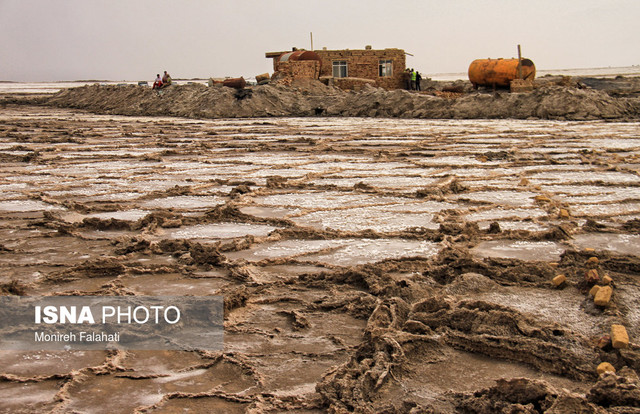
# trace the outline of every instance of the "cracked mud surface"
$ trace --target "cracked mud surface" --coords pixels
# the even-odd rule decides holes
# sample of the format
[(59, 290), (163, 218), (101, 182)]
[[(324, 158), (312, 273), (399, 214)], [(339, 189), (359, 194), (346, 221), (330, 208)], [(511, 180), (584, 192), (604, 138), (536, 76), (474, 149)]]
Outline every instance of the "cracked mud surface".
[[(4, 295), (223, 295), (225, 299), (225, 344), (223, 352), (132, 351), (0, 352), (0, 411), (32, 413), (227, 412), (232, 413), (415, 412), (637, 412), (640, 402), (638, 390), (640, 315), (640, 123), (536, 121), (440, 121), (336, 118), (212, 120), (95, 115), (75, 110), (9, 105), (0, 114), (0, 289)], [(594, 306), (584, 274), (592, 268), (613, 278), (614, 297), (607, 307)], [(632, 341), (628, 349), (614, 349), (602, 341), (612, 324), (624, 324)], [(618, 373), (598, 376), (595, 368), (602, 362), (612, 363)], [(551, 281), (559, 273), (568, 281), (560, 290)]]

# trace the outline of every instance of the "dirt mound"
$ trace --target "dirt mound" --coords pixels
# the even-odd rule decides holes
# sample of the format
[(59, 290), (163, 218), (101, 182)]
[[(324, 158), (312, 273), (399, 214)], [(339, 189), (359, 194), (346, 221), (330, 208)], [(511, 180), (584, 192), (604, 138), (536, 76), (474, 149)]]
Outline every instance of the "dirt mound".
[(510, 412), (533, 413), (616, 413), (637, 412), (639, 405), (638, 377), (632, 370), (622, 369), (619, 374), (609, 373), (601, 376), (599, 380), (589, 392), (585, 398), (581, 395), (570, 393), (565, 390), (559, 391), (544, 381), (534, 380), (523, 378), (496, 381), (496, 386), (475, 393), (471, 396), (459, 395), (460, 399), (456, 407), (463, 412), (484, 413), (505, 413)]
[(339, 102), (327, 109), (329, 114), (347, 116), (373, 116), (415, 118), (453, 118), (457, 119), (504, 118), (526, 119), (530, 118), (579, 120), (600, 119), (622, 119), (638, 115), (637, 108), (625, 100), (616, 99), (601, 91), (576, 89), (552, 85), (537, 89), (533, 93), (521, 94), (512, 94), (504, 92), (494, 94), (474, 93), (463, 95), (456, 99), (417, 94), (399, 90), (390, 92), (373, 88), (366, 88), (363, 92), (349, 95), (343, 102)]
[(172, 116), (208, 118), (289, 116), (307, 116), (313, 114), (309, 101), (303, 94), (283, 86), (257, 86), (244, 92), (221, 86), (208, 87), (200, 84), (193, 84), (173, 87), (157, 92), (144, 87), (132, 86), (106, 86), (92, 85), (62, 91), (49, 100), (49, 104), (58, 106), (78, 108), (103, 113), (129, 115)]
[(605, 119), (635, 119), (640, 113), (639, 99), (615, 98), (603, 91), (550, 85), (543, 86), (530, 93), (525, 94), (501, 92), (496, 93), (478, 92), (450, 96), (432, 93), (414, 93), (402, 90), (389, 91), (367, 85), (359, 92), (348, 92), (313, 81), (296, 81), (289, 87), (282, 85), (261, 85), (241, 90), (218, 86), (209, 87), (199, 84), (174, 86), (158, 92), (140, 86), (104, 86), (94, 85), (64, 90), (49, 99), (46, 104), (63, 107), (78, 108), (101, 113), (129, 115), (173, 116), (205, 118), (228, 118), (294, 116), (400, 117), (404, 118), (457, 119), (505, 118), (526, 119), (530, 118), (580, 120)]

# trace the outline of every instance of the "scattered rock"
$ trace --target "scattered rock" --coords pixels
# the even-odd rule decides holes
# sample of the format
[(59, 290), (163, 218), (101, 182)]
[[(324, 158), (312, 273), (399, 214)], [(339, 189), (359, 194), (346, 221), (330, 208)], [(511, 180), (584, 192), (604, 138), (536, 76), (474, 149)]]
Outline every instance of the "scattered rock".
[(599, 264), (599, 260), (598, 257), (592, 256), (587, 260), (587, 264), (590, 265), (597, 265)]
[(566, 283), (566, 276), (562, 274), (561, 274), (554, 277), (553, 282), (554, 286), (559, 287)]
[(623, 325), (615, 324), (611, 326), (611, 334), (612, 344), (613, 348), (620, 349), (629, 347), (629, 338), (626, 329)]
[(586, 272), (585, 273), (585, 280), (587, 284), (592, 285), (599, 282), (600, 278), (597, 270), (595, 269), (591, 269)]
[(607, 362), (602, 362), (604, 363), (599, 364), (597, 368), (597, 370), (598, 374), (602, 374), (606, 372), (616, 373), (614, 372), (616, 372), (615, 368), (611, 364)]
[(613, 291), (610, 286), (603, 286), (598, 289), (594, 297), (594, 303), (598, 306), (604, 307), (608, 305), (611, 299)]
[(591, 389), (587, 395), (587, 400), (603, 407), (634, 407), (635, 410), (619, 412), (637, 412), (640, 407), (640, 382), (636, 373), (629, 368), (625, 367), (615, 373), (609, 372), (602, 374), (595, 386)]

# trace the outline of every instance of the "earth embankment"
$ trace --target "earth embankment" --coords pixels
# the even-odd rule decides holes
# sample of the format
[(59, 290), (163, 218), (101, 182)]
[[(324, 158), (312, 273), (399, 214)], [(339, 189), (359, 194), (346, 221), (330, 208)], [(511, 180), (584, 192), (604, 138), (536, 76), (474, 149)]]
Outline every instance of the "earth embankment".
[(640, 118), (640, 99), (633, 97), (615, 97), (605, 91), (585, 87), (581, 88), (547, 83), (528, 93), (509, 93), (505, 91), (487, 91), (459, 93), (444, 93), (437, 91), (412, 92), (401, 90), (392, 91), (366, 86), (359, 91), (345, 91), (313, 81), (295, 83), (291, 86), (268, 84), (240, 90), (219, 86), (211, 87), (201, 84), (176, 85), (158, 92), (145, 87), (135, 86), (106, 86), (94, 85), (68, 89), (40, 101), (46, 104), (58, 107), (82, 109), (100, 113), (142, 116), (171, 116), (205, 118), (218, 118), (335, 116), (358, 117), (385, 117), (437, 119), (499, 119), (504, 118), (523, 119), (586, 120), (606, 119), (627, 120)]

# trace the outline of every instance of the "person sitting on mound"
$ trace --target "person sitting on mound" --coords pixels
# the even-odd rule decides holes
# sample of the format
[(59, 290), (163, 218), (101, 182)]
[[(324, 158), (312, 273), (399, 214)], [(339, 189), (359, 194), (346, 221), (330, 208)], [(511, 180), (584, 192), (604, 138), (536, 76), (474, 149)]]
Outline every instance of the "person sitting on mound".
[(162, 86), (163, 88), (171, 85), (172, 81), (171, 76), (167, 73), (166, 69), (162, 78)]
[(163, 87), (163, 84), (162, 79), (161, 79), (159, 74), (158, 73), (153, 85), (152, 89), (159, 89)]

